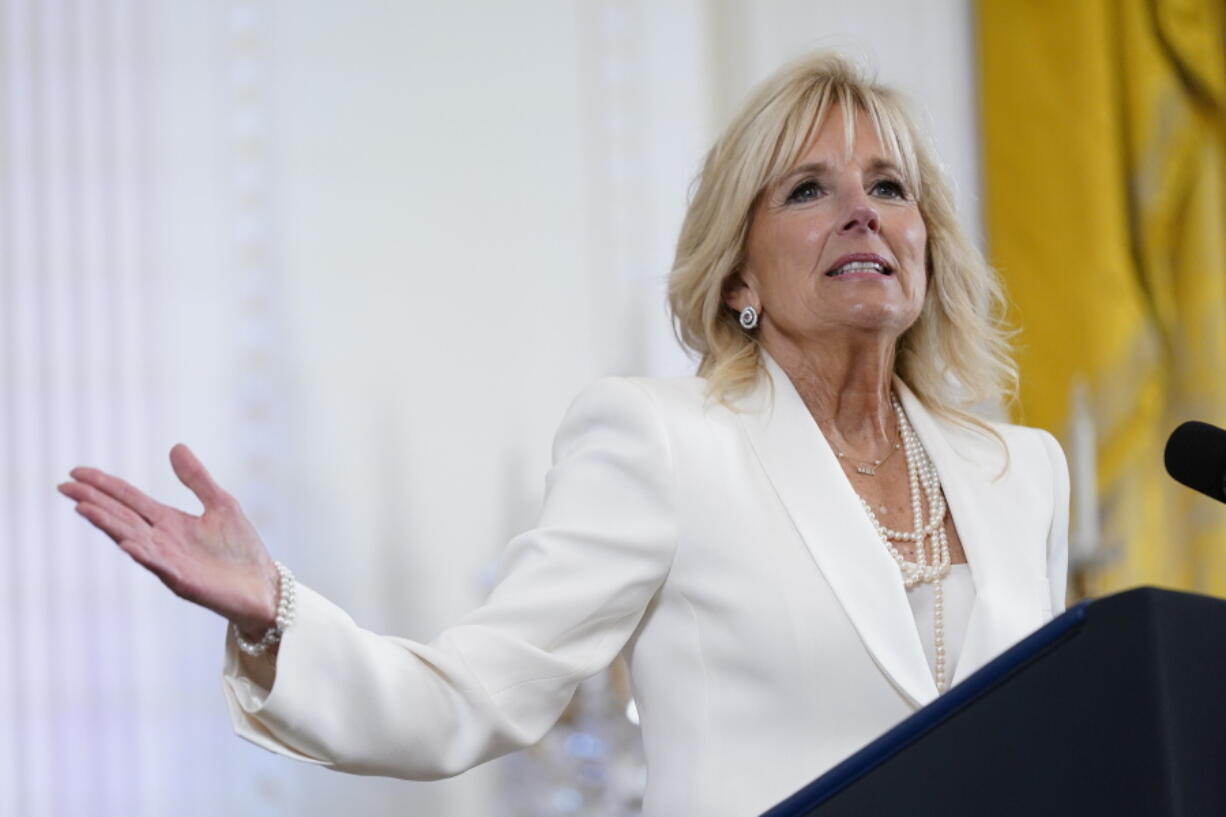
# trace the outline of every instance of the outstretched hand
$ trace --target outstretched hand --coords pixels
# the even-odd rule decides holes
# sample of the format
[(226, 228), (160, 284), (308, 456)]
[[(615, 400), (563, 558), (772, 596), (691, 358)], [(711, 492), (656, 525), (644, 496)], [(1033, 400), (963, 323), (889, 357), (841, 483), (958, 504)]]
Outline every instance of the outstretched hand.
[(156, 501), (122, 479), (93, 468), (79, 466), (70, 472), (72, 480), (57, 486), (59, 491), (77, 503), (74, 510), (112, 539), (127, 554), (158, 577), (176, 595), (214, 611), (233, 622), (246, 637), (257, 641), (276, 619), (278, 573), (259, 536), (235, 499), (215, 483), (205, 468), (186, 445), (178, 444), (170, 450), (170, 462), (177, 477), (198, 497), (205, 510), (198, 517)]

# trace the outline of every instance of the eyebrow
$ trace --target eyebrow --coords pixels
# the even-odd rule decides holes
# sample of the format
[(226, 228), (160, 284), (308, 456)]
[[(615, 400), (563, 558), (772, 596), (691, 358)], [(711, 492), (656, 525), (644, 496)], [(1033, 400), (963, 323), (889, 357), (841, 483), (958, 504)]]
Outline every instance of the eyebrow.
[[(822, 175), (830, 172), (830, 165), (825, 162), (814, 162), (797, 166), (790, 171), (781, 178), (779, 184), (782, 185), (798, 176), (805, 175)], [(896, 163), (883, 157), (874, 157), (867, 166), (867, 173), (877, 173), (883, 171), (890, 171), (901, 177), (904, 175)]]

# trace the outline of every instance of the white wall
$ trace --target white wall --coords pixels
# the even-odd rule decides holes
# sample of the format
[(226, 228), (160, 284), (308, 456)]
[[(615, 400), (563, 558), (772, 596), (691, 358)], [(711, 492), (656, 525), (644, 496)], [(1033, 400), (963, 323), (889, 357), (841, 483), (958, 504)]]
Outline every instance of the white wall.
[(4, 0), (6, 131), (3, 223), (5, 316), (3, 533), (7, 564), (0, 574), (0, 651), (21, 656), (0, 678), (0, 716), (33, 702), (36, 714), (0, 727), (0, 814), (495, 814), (497, 768), (430, 785), (347, 777), (277, 759), (230, 736), (218, 687), (222, 625), (173, 598), (77, 521), (50, 488), (70, 466), (86, 461), (120, 471), (166, 500), (194, 507), (164, 462), (172, 443), (188, 441), (251, 512), (276, 555), (372, 629), (426, 639), (481, 599), (485, 572), (504, 540), (533, 521), (555, 425), (577, 389), (603, 372), (682, 373), (690, 366), (671, 338), (661, 296), (688, 187), (703, 151), (753, 83), (803, 50), (833, 44), (862, 54), (927, 108), (936, 144), (960, 184), (960, 202), (973, 217), (978, 174), (967, 2), (550, 1), (453, 3), (298, 0)]

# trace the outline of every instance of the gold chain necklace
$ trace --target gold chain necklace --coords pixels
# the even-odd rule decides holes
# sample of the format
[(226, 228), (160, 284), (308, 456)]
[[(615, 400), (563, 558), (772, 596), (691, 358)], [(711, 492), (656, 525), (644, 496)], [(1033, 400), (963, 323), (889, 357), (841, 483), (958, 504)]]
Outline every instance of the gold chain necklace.
[(848, 457), (845, 453), (837, 448), (834, 448), (836, 454), (839, 459), (845, 459), (854, 465), (855, 469), (858, 473), (872, 477), (876, 477), (876, 469), (886, 462), (901, 446), (897, 440), (884, 458), (869, 461), (863, 460), (858, 460)]
[[(857, 473), (872, 477), (876, 477), (876, 470), (890, 458), (900, 447), (900, 440), (896, 439), (895, 443), (886, 455), (880, 459), (868, 460), (860, 460), (850, 457), (836, 446), (831, 438), (827, 436), (833, 449), (840, 460), (846, 460), (853, 464)], [(901, 425), (898, 430), (901, 431)]]

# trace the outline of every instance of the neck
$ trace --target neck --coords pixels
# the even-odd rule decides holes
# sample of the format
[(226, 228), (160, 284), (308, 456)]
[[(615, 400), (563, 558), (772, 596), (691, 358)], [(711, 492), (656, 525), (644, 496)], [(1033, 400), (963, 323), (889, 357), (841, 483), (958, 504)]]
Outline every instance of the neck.
[(862, 454), (865, 458), (892, 445), (897, 435), (891, 402), (895, 339), (873, 333), (853, 334), (842, 332), (800, 343), (764, 332), (761, 338), (762, 345), (789, 377), (809, 411), (828, 438), (852, 454)]

